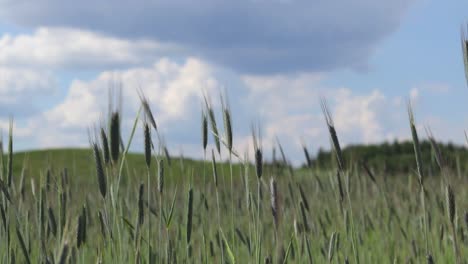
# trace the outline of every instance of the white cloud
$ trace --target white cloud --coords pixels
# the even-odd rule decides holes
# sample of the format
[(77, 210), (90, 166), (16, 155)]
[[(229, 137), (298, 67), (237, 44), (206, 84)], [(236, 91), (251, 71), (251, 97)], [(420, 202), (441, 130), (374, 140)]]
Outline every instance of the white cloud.
[(412, 88), (411, 90), (410, 88), (409, 96), (411, 101), (414, 102), (418, 100), (420, 93), (420, 89), (416, 88)]
[[(141, 65), (151, 65), (162, 53), (168, 54), (177, 49), (174, 45), (164, 44), (142, 39), (130, 40), (107, 36), (103, 34), (82, 30), (66, 28), (53, 28), (41, 27), (30, 33), (23, 33), (16, 35), (4, 34), (0, 36), (0, 112), (4, 114), (30, 115), (47, 107), (59, 100), (61, 95), (60, 85), (67, 82), (66, 78), (63, 73), (68, 74), (74, 74), (82, 70), (89, 73), (94, 73), (104, 69), (111, 69), (131, 67), (137, 67)], [(70, 97), (85, 97), (87, 91), (73, 88)], [(80, 118), (82, 114), (76, 113), (69, 113), (67, 120)], [(71, 87), (80, 86), (80, 81), (76, 81)], [(87, 107), (93, 108), (93, 102), (89, 101)]]
[[(325, 74), (312, 73), (265, 76), (242, 76), (225, 72), (198, 58), (189, 58), (180, 63), (165, 57), (146, 67), (133, 67), (123, 70), (102, 72), (90, 80), (73, 80), (64, 99), (59, 103), (45, 111), (18, 124), (16, 129), (22, 133), (18, 137), (31, 140), (34, 147), (84, 146), (88, 144), (87, 129), (98, 123), (107, 110), (107, 102), (108, 88), (113, 84), (121, 84), (124, 101), (124, 132), (128, 133), (139, 106), (138, 88), (142, 89), (148, 98), (160, 129), (166, 137), (173, 153), (182, 148), (186, 156), (201, 157), (202, 151), (200, 140), (200, 110), (203, 88), (210, 93), (214, 101), (218, 101), (218, 87), (227, 87), (233, 110), (234, 145), (237, 151), (242, 154), (251, 144), (250, 126), (252, 121), (259, 120), (263, 133), (263, 141), (267, 158), (277, 136), (280, 140), (288, 156), (296, 165), (303, 159), (300, 144), (303, 139), (314, 152), (319, 147), (327, 147), (329, 142), (328, 133), (319, 102), (321, 97), (327, 98), (342, 146), (352, 143), (371, 143), (398, 138), (408, 138), (409, 131), (405, 106), (400, 97), (389, 97), (378, 89), (358, 93), (346, 87), (329, 87), (324, 84)], [(134, 144), (136, 151), (142, 144), (141, 133), (137, 132)], [(421, 125), (427, 120), (439, 120), (429, 116), (421, 116)], [(215, 105), (217, 118), (221, 120), (219, 105)], [(219, 122), (221, 133), (223, 123)]]
[(343, 146), (352, 143), (374, 143), (401, 137), (407, 133), (405, 105), (401, 106), (401, 99), (396, 97), (387, 97), (378, 88), (366, 93), (357, 93), (346, 87), (328, 87), (322, 84), (322, 80), (327, 76), (320, 74), (298, 74), (296, 75), (280, 75), (268, 77), (248, 76), (243, 77), (246, 84), (250, 88), (249, 101), (251, 105), (255, 105), (259, 109), (264, 130), (265, 142), (270, 149), (277, 135), (280, 139), (287, 152), (293, 155), (296, 160), (302, 158), (300, 150), (301, 139), (312, 146), (313, 151), (320, 146), (328, 147), (328, 133), (320, 106), (320, 99), (325, 98), (329, 105), (340, 140)]
[(325, 76), (321, 74), (310, 73), (312, 74), (275, 75), (271, 76), (245, 76), (242, 78), (244, 82), (249, 89), (249, 100), (251, 104), (258, 102), (268, 102), (268, 104), (263, 103), (259, 105), (259, 112), (263, 115), (272, 117), (286, 113), (284, 106), (295, 112), (303, 112), (308, 110), (316, 105), (313, 100), (317, 101), (325, 89), (322, 88), (320, 82)]
[[(53, 141), (54, 146), (63, 137), (62, 145), (68, 143), (70, 138), (81, 138), (80, 142), (87, 142), (86, 129), (99, 122), (107, 110), (108, 90), (113, 83), (122, 87), (122, 96), (124, 100), (123, 115), (125, 128), (129, 129), (138, 110), (140, 101), (136, 90), (140, 87), (148, 99), (157, 121), (159, 127), (164, 131), (170, 130), (171, 124), (179, 122), (186, 124), (181, 126), (189, 132), (192, 126), (198, 124), (199, 119), (193, 119), (195, 109), (199, 110), (202, 94), (202, 87), (211, 92), (219, 85), (214, 77), (214, 71), (211, 66), (195, 58), (189, 58), (183, 63), (177, 63), (168, 59), (162, 59), (156, 62), (152, 67), (144, 68), (133, 68), (126, 70), (100, 73), (94, 80), (86, 81), (77, 80), (73, 81), (63, 102), (46, 111), (39, 117), (40, 123), (46, 124), (45, 134), (49, 133), (51, 128), (55, 129), (54, 134), (63, 134), (58, 137), (50, 137), (38, 138), (40, 146), (46, 147)], [(199, 117), (198, 110), (195, 117)]]
[(388, 132), (383, 129), (381, 121), (384, 118), (379, 116), (385, 114), (385, 107), (389, 107), (391, 105), (380, 91), (376, 90), (373, 91), (369, 94), (363, 95), (355, 95), (348, 89), (340, 89), (336, 95), (334, 111), (334, 120), (338, 131), (348, 134), (354, 133), (355, 140), (359, 139), (366, 143), (372, 143), (384, 140), (386, 139), (385, 133)]
[(0, 67), (0, 104), (14, 105), (23, 102), (24, 104), (24, 100), (31, 100), (33, 95), (47, 94), (55, 90), (57, 84), (55, 79), (49, 73), (41, 71), (35, 71), (24, 69), (13, 69), (4, 67)]
[(435, 96), (440, 96), (447, 95), (450, 90), (450, 86), (444, 83), (422, 83), (424, 84), (419, 84), (413, 87), (409, 90), (409, 98), (410, 98), (412, 102), (417, 102), (422, 98), (420, 97)]
[(321, 86), (320, 81), (325, 77), (320, 74), (299, 74), (295, 75), (253, 76), (243, 76), (242, 78), (245, 84), (248, 88), (247, 98), (252, 111), (257, 114), (264, 133), (264, 143), (267, 148), (271, 148), (276, 141), (277, 136), (287, 146), (286, 150), (290, 150), (299, 146), (301, 137), (312, 138), (323, 137), (325, 131), (318, 129), (325, 124), (320, 120), (321, 114), (318, 105), (320, 96), (324, 90)]
[(39, 111), (41, 103), (45, 101), (49, 97), (57, 93), (58, 82), (50, 72), (39, 70), (33, 70), (18, 68), (10, 68), (0, 66), (0, 118), (3, 118), (5, 122), (8, 122), (8, 117), (13, 115), (19, 119), (23, 119), (34, 114), (35, 112)]
[(177, 49), (172, 45), (159, 43), (154, 41), (146, 40), (132, 40), (122, 39), (88, 31), (68, 28), (52, 28), (42, 27), (37, 29), (31, 34), (23, 34), (15, 35), (5, 34), (0, 37), (0, 65), (7, 65), (11, 67), (29, 67), (66, 68), (95, 67), (127, 65), (134, 65), (149, 61), (153, 61), (156, 57), (164, 52), (166, 54)]
[[(348, 88), (331, 88), (322, 85), (321, 81), (325, 76), (318, 74), (302, 74), (298, 75), (288, 75), (269, 77), (256, 77), (250, 76), (244, 77), (247, 86), (251, 87), (250, 102), (252, 103), (263, 101), (258, 105), (263, 117), (268, 119), (277, 124), (277, 129), (269, 129), (272, 134), (283, 134), (282, 130), (289, 130), (288, 125), (295, 128), (293, 132), (303, 132), (312, 127), (319, 128), (324, 126), (320, 109), (320, 98), (325, 98), (330, 103), (337, 128), (344, 133), (349, 133), (358, 130), (355, 137), (366, 142), (372, 142), (381, 140), (385, 137), (383, 129), (380, 124), (381, 117), (377, 115), (384, 112), (385, 108), (396, 104), (387, 98), (378, 90), (374, 90), (367, 94), (357, 94)], [(313, 135), (320, 135), (315, 128), (308, 134)], [(273, 120), (282, 120), (277, 122)]]

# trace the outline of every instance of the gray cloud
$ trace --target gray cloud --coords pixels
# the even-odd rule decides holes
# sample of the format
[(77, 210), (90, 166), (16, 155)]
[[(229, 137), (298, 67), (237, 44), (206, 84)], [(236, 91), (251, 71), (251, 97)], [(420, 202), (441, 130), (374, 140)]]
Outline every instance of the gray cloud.
[(24, 0), (2, 0), (0, 4), (0, 18), (28, 27), (47, 26), (76, 27), (127, 38), (148, 38), (163, 42), (174, 43), (185, 46), (192, 55), (201, 56), (216, 63), (227, 66), (244, 73), (264, 73), (306, 71), (326, 71), (342, 68), (361, 69), (367, 67), (367, 62), (377, 44), (396, 29), (411, 0), (383, 1), (361, 0), (350, 1), (336, 0), (296, 0), (272, 1), (258, 0), (223, 1), (211, 0), (196, 1), (182, 0), (177, 1), (125, 0), (112, 1), (108, 0), (95, 1), (45, 0), (28, 1)]

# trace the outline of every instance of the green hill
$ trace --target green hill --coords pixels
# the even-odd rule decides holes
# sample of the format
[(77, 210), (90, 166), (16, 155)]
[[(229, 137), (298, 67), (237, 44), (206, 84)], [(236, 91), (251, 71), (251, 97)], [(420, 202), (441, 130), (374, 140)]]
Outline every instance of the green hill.
[[(94, 157), (91, 149), (81, 148), (65, 148), (63, 149), (58, 149), (36, 150), (19, 152), (15, 152), (13, 156), (13, 172), (14, 182), (19, 183), (23, 175), (26, 181), (25, 184), (29, 185), (30, 178), (37, 181), (44, 179), (49, 170), (53, 177), (59, 177), (66, 172), (72, 182), (82, 187), (93, 186), (92, 188), (96, 188), (96, 173)], [(211, 158), (205, 163), (200, 160), (195, 160), (187, 158), (171, 157), (169, 162), (167, 158), (163, 159), (165, 163), (164, 168), (167, 180), (179, 182), (192, 176), (196, 184), (201, 183), (202, 172), (206, 170), (208, 176), (211, 178)], [(127, 182), (127, 177), (135, 177), (146, 181), (147, 172), (144, 155), (141, 153), (129, 153), (127, 156), (122, 179), (123, 183)], [(153, 156), (151, 170), (155, 180), (157, 173), (157, 162)], [(229, 172), (228, 163), (218, 162), (219, 171)], [(236, 164), (232, 166), (235, 171), (239, 171), (240, 166)], [(110, 173), (111, 177), (116, 174)], [(3, 160), (6, 162), (7, 158)]]
[[(95, 173), (95, 164), (93, 154), (91, 149), (83, 148), (65, 148), (61, 149), (54, 149), (38, 150), (15, 152), (13, 157), (13, 174), (20, 175), (22, 171), (23, 165), (27, 173), (33, 176), (38, 176), (42, 173), (46, 173), (47, 169), (51, 169), (53, 171), (62, 170), (66, 168), (68, 172), (79, 177), (86, 177), (90, 176), (94, 177)], [(144, 155), (140, 153), (128, 153), (127, 160), (128, 169), (134, 173), (146, 173), (146, 168)], [(170, 162), (177, 166), (169, 166), (174, 169), (182, 170), (182, 166), (189, 168), (203, 167), (203, 162), (186, 158), (182, 159), (173, 157)], [(157, 163), (153, 157), (152, 161), (154, 166)]]
[[(40, 174), (45, 175), (48, 169), (59, 174), (66, 168), (69, 174), (79, 179), (87, 180), (95, 177), (94, 158), (90, 149), (68, 148), (62, 149), (34, 150), (14, 153), (13, 171), (15, 177), (21, 177), (23, 165), (26, 175), (39, 179)], [(343, 152), (346, 162), (351, 165), (364, 161), (375, 171), (391, 173), (407, 173), (415, 169), (414, 149), (411, 141), (396, 142), (368, 145), (351, 145), (344, 148)], [(450, 143), (437, 143), (450, 168), (454, 171), (468, 172), (468, 149), (462, 146), (458, 146)], [(191, 172), (203, 170), (203, 161), (184, 158), (172, 157), (170, 166), (165, 167), (168, 173), (180, 179), (181, 175), (190, 176)], [(146, 167), (143, 154), (139, 153), (128, 153), (126, 170), (129, 175), (146, 175)], [(320, 149), (311, 161), (311, 166), (319, 170), (328, 170), (335, 166), (333, 157), (331, 152)], [(425, 172), (433, 172), (437, 170), (436, 162), (429, 141), (421, 141), (421, 148)], [(220, 163), (225, 170), (229, 169), (227, 164)], [(211, 167), (211, 159), (204, 166)], [(239, 165), (234, 165), (235, 170), (239, 169)]]

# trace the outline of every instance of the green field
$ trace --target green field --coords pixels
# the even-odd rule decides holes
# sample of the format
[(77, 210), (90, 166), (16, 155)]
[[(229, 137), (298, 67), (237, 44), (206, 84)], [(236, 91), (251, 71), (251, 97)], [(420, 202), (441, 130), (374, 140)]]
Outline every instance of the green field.
[[(334, 151), (329, 156), (334, 162), (297, 169), (290, 166), (282, 152), (275, 163), (266, 163), (259, 135), (253, 133), (254, 150), (252, 162), (239, 158), (234, 146), (230, 145), (228, 133), (220, 137), (219, 150), (224, 157), (232, 156), (233, 164), (216, 162), (213, 158), (219, 159), (217, 148), (208, 150), (206, 162), (170, 157), (163, 151), (164, 147), (156, 133), (146, 135), (144, 154), (126, 153), (131, 145), (115, 144), (115, 124), (87, 149), (62, 149), (11, 153), (6, 150), (1, 163), (1, 215), (0, 234), (5, 242), (0, 244), (0, 258), (3, 263), (163, 263), (429, 263), (454, 263), (457, 255), (460, 260), (468, 257), (468, 232), (466, 176), (448, 166), (436, 142), (429, 143), (440, 170), (428, 176), (425, 172), (417, 131), (412, 129), (414, 150), (413, 171), (390, 174), (351, 160), (349, 154), (343, 155), (331, 118), (325, 110)], [(209, 120), (209, 114), (203, 123), (202, 143), (217, 138), (208, 134), (221, 135)], [(135, 129), (150, 131), (150, 123), (144, 122), (142, 127), (137, 116)], [(225, 123), (224, 133), (230, 129)], [(412, 118), (410, 128), (415, 128)]]

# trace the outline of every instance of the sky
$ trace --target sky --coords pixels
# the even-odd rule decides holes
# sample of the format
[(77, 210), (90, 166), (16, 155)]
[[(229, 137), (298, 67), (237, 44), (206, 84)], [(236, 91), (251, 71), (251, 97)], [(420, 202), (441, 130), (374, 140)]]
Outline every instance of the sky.
[[(240, 153), (248, 152), (252, 144), (250, 127), (254, 123), (260, 127), (263, 147), (268, 154), (278, 138), (292, 163), (302, 163), (301, 144), (305, 144), (312, 152), (329, 148), (328, 133), (320, 106), (321, 97), (327, 100), (342, 145), (410, 139), (406, 104), (411, 99), (420, 134), (424, 135), (424, 127), (430, 127), (436, 137), (443, 141), (464, 144), (464, 131), (468, 124), (466, 104), (468, 97), (460, 45), (460, 32), (468, 20), (468, 1), (406, 0), (385, 1), (365, 0), (250, 0), (228, 1), (207, 0), (197, 1), (121, 0), (81, 1), (59, 0), (0, 0), (0, 127), (6, 137), (10, 116), (14, 117), (15, 150), (64, 147), (88, 147), (89, 131), (102, 123), (107, 111), (109, 87), (121, 87), (123, 100), (123, 137), (127, 138), (139, 107), (138, 88), (148, 99), (161, 132), (171, 153), (198, 158), (203, 156), (201, 141), (201, 111), (204, 93), (208, 94), (215, 107), (218, 124), (222, 124), (220, 93), (227, 94), (232, 112), (235, 150)], [(134, 151), (143, 150), (141, 123), (133, 147)]]

